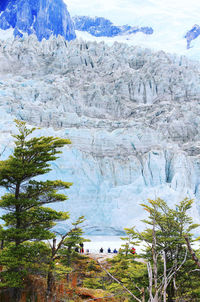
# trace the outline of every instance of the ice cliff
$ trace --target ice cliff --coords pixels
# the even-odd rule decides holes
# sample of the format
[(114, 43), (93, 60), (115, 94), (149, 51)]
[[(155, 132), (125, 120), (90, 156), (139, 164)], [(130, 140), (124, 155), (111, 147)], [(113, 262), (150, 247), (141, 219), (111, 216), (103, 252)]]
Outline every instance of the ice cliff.
[(32, 34), (36, 34), (40, 42), (43, 38), (48, 39), (52, 35), (56, 36), (61, 35), (67, 40), (71, 40), (76, 37), (74, 29), (74, 26), (66, 6), (63, 0), (3, 0), (0, 4), (0, 29), (5, 30), (13, 28), (14, 32), (14, 36), (22, 37), (26, 32), (28, 35)]
[(44, 40), (40, 43), (34, 35), (23, 39), (0, 41), (0, 126), (1, 152), (6, 148), (1, 157), (6, 159), (12, 148), (12, 141), (10, 135), (13, 130), (13, 119), (18, 118), (26, 121), (30, 124), (42, 127), (38, 134), (50, 134), (71, 138), (72, 145), (66, 147), (62, 156), (53, 166), (54, 170), (48, 177), (56, 177), (75, 183), (67, 193), (70, 199), (64, 204), (60, 204), (57, 208), (70, 211), (73, 217), (84, 214), (87, 219), (87, 232), (93, 234), (118, 234), (127, 226), (138, 225), (144, 214), (140, 204), (148, 198), (162, 197), (172, 206), (181, 199), (187, 196), (195, 199), (191, 215), (198, 221), (200, 212), (200, 64), (184, 58), (162, 52), (153, 52), (149, 50), (117, 43), (110, 47), (103, 43), (87, 42), (75, 40), (68, 43), (61, 37)]
[(118, 26), (114, 25), (111, 21), (102, 17), (97, 17), (93, 18), (86, 16), (76, 16), (72, 18), (75, 26), (75, 29), (79, 31), (85, 31), (96, 37), (113, 37), (121, 35), (126, 35), (135, 34), (139, 32), (141, 32), (148, 35), (153, 34), (153, 29), (150, 27), (140, 27), (136, 26), (134, 27), (127, 25), (122, 26)]

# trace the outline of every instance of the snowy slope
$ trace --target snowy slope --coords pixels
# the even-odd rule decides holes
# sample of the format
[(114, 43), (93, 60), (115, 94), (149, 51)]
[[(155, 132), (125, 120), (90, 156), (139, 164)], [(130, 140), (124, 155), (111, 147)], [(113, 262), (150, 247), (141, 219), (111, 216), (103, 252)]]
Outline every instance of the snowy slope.
[(178, 35), (174, 36), (173, 39), (169, 36), (165, 36), (163, 40), (163, 34), (155, 31), (152, 35), (144, 35), (143, 33), (139, 32), (135, 34), (122, 35), (113, 37), (96, 37), (86, 32), (76, 30), (76, 35), (78, 39), (82, 39), (84, 41), (89, 41), (104, 42), (111, 46), (116, 42), (121, 43), (125, 43), (130, 46), (136, 46), (144, 48), (150, 48), (155, 51), (159, 51), (164, 50), (162, 51), (168, 52), (172, 54), (184, 55), (193, 60), (200, 60), (200, 38), (191, 41), (190, 45), (190, 49), (187, 49), (186, 45), (187, 45), (186, 41), (183, 37), (179, 37)]
[[(112, 1), (100, 0), (86, 0), (83, 2), (80, 0), (66, 0), (69, 9), (72, 16), (79, 15), (90, 15), (91, 17), (98, 16), (108, 19), (114, 24), (121, 25), (127, 24), (131, 26), (145, 27), (146, 26), (153, 28), (154, 32), (152, 35), (148, 36), (138, 33), (135, 35), (123, 37), (105, 38), (104, 41), (112, 42), (116, 40), (120, 42), (123, 41), (133, 45), (142, 46), (155, 49), (187, 56), (195, 59), (200, 58), (200, 38), (199, 36), (190, 43), (191, 48), (187, 50), (187, 40), (185, 37), (188, 32), (191, 31), (195, 24), (200, 26), (200, 19), (199, 15), (200, 7), (200, 2), (196, 0), (161, 0), (145, 0), (141, 1), (137, 0), (116, 0)], [(77, 34), (80, 38), (80, 33)]]

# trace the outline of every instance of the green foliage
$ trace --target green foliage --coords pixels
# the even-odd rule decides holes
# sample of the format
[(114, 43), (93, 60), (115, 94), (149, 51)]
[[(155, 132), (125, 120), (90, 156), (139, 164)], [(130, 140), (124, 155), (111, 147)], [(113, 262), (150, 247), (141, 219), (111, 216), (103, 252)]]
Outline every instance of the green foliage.
[(80, 245), (81, 243), (91, 241), (87, 239), (86, 240), (83, 236), (82, 238), (83, 232), (83, 231), (81, 227), (80, 226), (85, 220), (83, 216), (82, 216), (78, 218), (76, 222), (72, 223), (73, 227), (66, 235), (58, 254), (61, 259), (61, 262), (70, 267), (72, 258), (76, 257), (77, 253), (75, 251), (75, 247), (80, 248)]
[(166, 255), (168, 267), (169, 268), (174, 265), (178, 266), (183, 260), (186, 252), (184, 235), (187, 234), (191, 242), (193, 241), (192, 233), (190, 231), (198, 227), (199, 225), (193, 223), (192, 218), (188, 216), (187, 212), (191, 207), (193, 201), (186, 198), (182, 201), (179, 204), (175, 205), (175, 209), (170, 208), (166, 203), (166, 202), (158, 198), (157, 200), (148, 200), (148, 204), (143, 204), (144, 209), (149, 213), (148, 219), (143, 221), (148, 225), (145, 231), (138, 235), (140, 239), (145, 241), (146, 243), (150, 244), (150, 248), (147, 248), (147, 253), (146, 253), (148, 260), (148, 252), (151, 248), (153, 240), (153, 224), (155, 228), (156, 244), (155, 250), (156, 248), (157, 253), (161, 253), (164, 249)]
[(9, 192), (2, 196), (0, 202), (0, 208), (4, 210), (4, 214), (0, 217), (4, 221), (4, 225), (0, 233), (0, 239), (6, 242), (6, 247), (0, 254), (0, 263), (5, 268), (1, 274), (2, 285), (12, 287), (22, 287), (24, 279), (28, 272), (30, 273), (35, 270), (42, 257), (48, 258), (46, 254), (46, 250), (43, 245), (40, 245), (39, 241), (54, 238), (55, 236), (51, 229), (59, 221), (69, 219), (68, 213), (58, 212), (45, 206), (49, 204), (66, 201), (67, 197), (63, 194), (58, 193), (59, 190), (68, 189), (72, 184), (60, 180), (50, 181), (38, 181), (36, 177), (43, 175), (51, 170), (51, 162), (57, 159), (57, 155), (61, 153), (60, 149), (71, 142), (68, 140), (55, 137), (32, 137), (32, 133), (37, 129), (35, 128), (28, 129), (25, 122), (16, 121), (16, 125), (18, 129), (18, 134), (14, 135), (15, 141), (15, 147), (12, 155), (5, 161), (0, 161), (0, 186), (5, 188)]
[[(88, 240), (83, 237), (83, 231), (81, 227), (84, 221), (84, 216), (80, 217), (72, 224), (72, 228), (62, 237), (60, 242), (56, 245), (55, 235), (51, 228), (58, 222), (69, 218), (69, 214), (61, 212), (48, 208), (48, 204), (66, 201), (67, 197), (58, 191), (70, 188), (71, 184), (60, 180), (52, 181), (48, 180), (44, 181), (37, 180), (37, 177), (45, 174), (51, 170), (51, 162), (57, 159), (61, 148), (70, 143), (69, 140), (51, 137), (32, 137), (36, 128), (29, 129), (24, 122), (16, 121), (16, 125), (18, 129), (18, 134), (14, 135), (15, 141), (15, 148), (12, 155), (6, 161), (0, 161), (0, 185), (8, 192), (2, 196), (0, 202), (0, 208), (5, 211), (1, 218), (5, 223), (0, 228), (0, 240), (1, 244), (0, 257), (0, 264), (3, 268), (0, 274), (1, 283), (0, 288), (8, 287), (16, 289), (24, 287), (26, 278), (31, 274), (38, 274), (47, 277), (48, 293), (52, 293), (55, 283), (55, 279), (67, 277), (69, 280), (69, 274), (74, 268), (72, 264), (74, 260), (79, 261), (80, 256), (75, 250), (82, 243)], [(186, 249), (184, 236), (186, 233), (191, 243), (194, 241), (192, 231), (198, 227), (187, 214), (192, 205), (192, 200), (186, 198), (173, 208), (169, 207), (166, 202), (158, 198), (141, 205), (148, 214), (148, 218), (144, 220), (146, 227), (140, 234), (134, 227), (125, 229), (128, 236), (123, 238), (124, 242), (117, 256), (108, 261), (109, 272), (141, 300), (149, 301), (148, 287), (150, 283), (146, 264), (150, 262), (154, 280), (156, 275), (158, 285), (153, 281), (153, 295), (159, 286), (164, 284), (163, 269), (164, 259), (166, 259), (167, 277), (173, 272), (173, 278), (168, 278), (167, 295), (167, 301), (186, 301), (195, 302), (200, 300), (199, 273), (190, 255), (186, 255)], [(121, 300), (121, 296), (131, 301), (131, 297), (125, 292), (121, 285), (115, 282), (104, 273), (93, 260), (86, 264), (85, 278), (83, 285), (92, 289), (102, 288), (114, 293)], [(130, 251), (132, 247), (136, 247), (142, 242), (146, 243), (144, 253), (132, 255)], [(49, 246), (41, 241), (53, 239), (53, 245)], [(163, 287), (159, 294), (161, 299)], [(157, 266), (155, 271), (155, 261)]]
[(191, 208), (193, 201), (188, 199), (187, 198), (180, 202), (180, 204), (175, 205), (175, 209), (170, 208), (163, 200), (158, 198), (157, 200), (148, 200), (148, 204), (141, 204), (144, 208), (149, 214), (149, 219), (143, 221), (151, 227), (147, 229), (141, 234), (140, 238), (142, 241), (145, 237), (146, 242), (152, 243), (152, 233), (153, 235), (152, 226), (155, 221), (156, 232), (156, 236), (158, 243), (159, 249), (162, 250), (165, 248), (175, 248), (178, 244), (182, 245), (186, 243), (185, 242), (183, 235), (186, 234), (192, 238), (192, 234), (189, 232), (200, 225), (194, 224), (193, 225), (192, 218), (187, 215), (187, 211)]
[[(197, 269), (197, 266), (195, 265), (193, 260), (192, 260), (190, 254), (186, 262), (179, 272), (178, 276), (176, 276), (176, 283), (177, 289), (175, 292), (176, 299), (179, 301), (179, 300), (184, 299), (184, 301), (186, 301), (195, 302), (200, 301), (200, 282), (199, 284), (200, 277), (200, 273)], [(197, 251), (196, 253), (199, 259), (200, 255)]]
[(96, 289), (102, 289), (102, 287), (101, 278), (91, 277), (93, 278), (86, 278), (83, 282), (83, 286), (87, 288)]
[(133, 228), (125, 228), (125, 229), (127, 236), (125, 237), (121, 237), (122, 240), (125, 241), (125, 244), (122, 244), (120, 252), (126, 254), (126, 257), (129, 253), (130, 255), (131, 248), (138, 246), (140, 242), (140, 240), (138, 240), (138, 234), (135, 230), (135, 227), (131, 227)]
[(24, 281), (28, 274), (34, 274), (39, 271), (41, 276), (42, 274), (45, 276), (48, 268), (46, 264), (48, 260), (50, 255), (50, 251), (46, 244), (39, 242), (26, 242), (16, 247), (16, 245), (12, 243), (7, 245), (1, 252), (0, 256), (1, 264), (5, 267), (1, 274), (2, 282), (0, 283), (0, 287), (24, 287)]
[(53, 272), (56, 280), (61, 280), (66, 278), (67, 274), (71, 273), (72, 271), (73, 270), (69, 267), (65, 267), (67, 266), (63, 265), (59, 262), (60, 263), (54, 264)]
[[(140, 290), (143, 288), (147, 288), (148, 284), (148, 279), (146, 265), (145, 263), (140, 262), (136, 255), (121, 253), (123, 254), (119, 254), (109, 261), (112, 265), (111, 269), (108, 271), (116, 278), (127, 288), (132, 292), (139, 298), (141, 298), (141, 294)], [(110, 279), (107, 286), (106, 287), (107, 290), (114, 293), (118, 295), (119, 298), (121, 296), (125, 297), (130, 298), (130, 294), (129, 296), (123, 289), (121, 285), (115, 282), (114, 283), (112, 279)]]
[[(198, 225), (193, 223), (192, 218), (188, 216), (188, 211), (192, 205), (192, 200), (186, 198), (174, 207), (174, 209), (169, 207), (166, 202), (158, 198), (157, 200), (148, 200), (148, 203), (142, 205), (148, 214), (148, 218), (144, 220), (146, 227), (144, 231), (140, 233), (134, 227), (125, 229), (127, 234), (123, 239), (124, 243), (117, 256), (107, 262), (112, 266), (108, 271), (137, 297), (142, 301), (150, 301), (149, 290), (149, 277), (147, 267), (148, 262), (152, 265), (153, 284), (153, 296), (156, 291), (154, 280), (155, 269), (153, 259), (153, 252), (156, 259), (158, 287), (164, 285), (164, 269), (163, 252), (165, 252), (167, 271), (167, 277), (173, 273), (173, 277), (168, 279), (167, 294), (167, 301), (173, 301), (196, 302), (200, 300), (200, 295), (199, 272), (190, 254), (186, 254), (186, 245), (184, 237), (186, 233), (192, 243), (194, 241), (192, 232)], [(105, 281), (105, 276), (101, 276), (100, 280), (97, 279), (98, 283), (103, 284), (109, 292), (113, 292), (120, 300), (122, 296), (130, 301), (136, 301), (130, 295), (123, 290), (122, 286), (109, 277)], [(139, 253), (137, 247), (138, 245), (142, 245), (143, 250), (142, 254)], [(136, 247), (136, 254), (132, 255), (130, 251), (132, 247)], [(159, 294), (158, 300), (163, 302), (162, 289)], [(89, 286), (95, 286), (90, 280), (85, 283)]]
[(96, 272), (97, 272), (101, 271), (99, 267), (100, 266), (96, 264), (98, 263), (93, 260), (91, 260), (88, 265), (87, 267), (87, 271), (89, 272), (93, 272), (91, 271)]
[[(128, 247), (132, 240), (136, 246), (135, 241), (137, 237), (141, 242), (146, 243), (145, 251), (139, 256), (146, 260), (147, 263), (149, 260), (153, 268), (153, 252), (156, 257), (157, 265), (157, 270), (159, 285), (163, 282), (163, 251), (165, 252), (167, 271), (167, 276), (170, 272), (174, 273), (174, 277), (170, 279), (167, 289), (167, 296), (169, 301), (187, 296), (192, 302), (198, 295), (200, 287), (198, 286), (196, 291), (190, 291), (191, 287), (196, 286), (195, 278), (197, 277), (197, 270), (195, 273), (195, 265), (193, 261), (191, 261), (191, 255), (186, 255), (187, 251), (184, 236), (186, 233), (192, 243), (194, 240), (191, 231), (198, 227), (199, 225), (193, 223), (192, 218), (188, 216), (187, 212), (191, 207), (193, 201), (187, 198), (180, 202), (179, 204), (175, 205), (175, 209), (169, 207), (166, 202), (159, 198), (155, 200), (148, 200), (148, 204), (142, 204), (143, 208), (148, 212), (148, 219), (143, 220), (147, 227), (142, 233), (136, 232), (134, 228), (126, 229), (128, 236), (127, 241)], [(136, 277), (138, 273), (132, 267), (130, 272), (129, 267), (126, 269), (124, 268), (129, 276), (132, 275)], [(147, 268), (143, 272), (147, 279)], [(139, 287), (144, 286), (144, 283), (138, 282)], [(193, 285), (189, 284), (188, 279)], [(186, 261), (184, 262), (185, 257), (186, 257)]]

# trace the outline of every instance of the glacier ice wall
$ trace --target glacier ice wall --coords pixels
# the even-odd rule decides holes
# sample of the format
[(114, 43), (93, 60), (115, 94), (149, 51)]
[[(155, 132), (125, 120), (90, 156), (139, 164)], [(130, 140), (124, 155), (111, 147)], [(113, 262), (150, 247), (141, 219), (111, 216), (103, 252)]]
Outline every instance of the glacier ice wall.
[(53, 166), (53, 170), (48, 177), (53, 178), (57, 177), (75, 183), (68, 192), (69, 200), (56, 206), (61, 210), (69, 210), (74, 218), (84, 214), (87, 219), (86, 226), (88, 234), (120, 234), (124, 227), (135, 225), (140, 226), (140, 220), (145, 215), (140, 205), (149, 198), (162, 197), (172, 206), (181, 199), (187, 196), (195, 199), (191, 214), (195, 220), (199, 220), (200, 206), (200, 131), (199, 127), (200, 117), (200, 68), (199, 64), (177, 56), (126, 45), (117, 43), (110, 47), (103, 43), (75, 41), (68, 43), (61, 37), (39, 42), (35, 36), (30, 36), (25, 39), (8, 40), (0, 43), (0, 128), (1, 150), (5, 150), (2, 155), (4, 159), (12, 150), (12, 140), (9, 136), (13, 130), (13, 119), (18, 118), (26, 121), (30, 124), (42, 127), (38, 134), (53, 135), (70, 138), (73, 144), (66, 147), (62, 156)]

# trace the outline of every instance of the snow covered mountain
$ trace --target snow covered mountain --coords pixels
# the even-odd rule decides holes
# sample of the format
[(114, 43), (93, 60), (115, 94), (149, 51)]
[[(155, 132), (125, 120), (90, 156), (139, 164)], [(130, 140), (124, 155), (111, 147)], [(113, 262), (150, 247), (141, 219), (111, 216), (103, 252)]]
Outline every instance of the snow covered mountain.
[(69, 210), (74, 218), (84, 214), (87, 219), (87, 232), (91, 234), (120, 234), (124, 227), (135, 225), (140, 226), (140, 219), (145, 217), (140, 204), (148, 198), (162, 197), (172, 206), (186, 196), (194, 198), (195, 202), (191, 214), (198, 221), (200, 214), (200, 65), (185, 58), (169, 54), (116, 43), (110, 47), (104, 43), (86, 42), (75, 40), (68, 43), (61, 37), (38, 42), (37, 37), (31, 36), (22, 39), (10, 40), (0, 43), (0, 145), (1, 151), (7, 146), (1, 158), (6, 158), (12, 149), (12, 142), (10, 135), (13, 130), (13, 119), (18, 118), (42, 127), (38, 134), (53, 135), (70, 138), (73, 144), (66, 147), (62, 156), (53, 166), (54, 170), (48, 178), (57, 178), (75, 183), (68, 192), (69, 200), (56, 206), (61, 210)]
[(101, 17), (97, 17), (93, 18), (86, 16), (74, 16), (73, 19), (75, 27), (75, 29), (79, 31), (83, 31), (87, 32), (92, 35), (98, 37), (113, 37), (121, 35), (126, 35), (135, 34), (139, 32), (141, 32), (148, 35), (153, 34), (153, 29), (150, 27), (137, 27), (139, 26), (132, 27), (128, 25), (120, 26), (116, 26), (109, 20)]
[(71, 40), (76, 37), (73, 23), (71, 19), (65, 3), (61, 0), (5, 0), (0, 3), (0, 29), (5, 30), (13, 28), (14, 32), (14, 36), (22, 37), (24, 33), (31, 34), (36, 34), (40, 42), (43, 38), (48, 39), (52, 35), (58, 36), (59, 35), (63, 36), (67, 40)]
[[(95, 37), (87, 31), (76, 30), (77, 37), (86, 40), (95, 41), (99, 42), (103, 41), (112, 45), (115, 41), (120, 42), (127, 43), (131, 45), (154, 49), (156, 51), (162, 50), (166, 52), (175, 53), (181, 55), (185, 55), (191, 58), (200, 60), (200, 37), (195, 33), (196, 38), (192, 39), (192, 34), (188, 42), (186, 36), (196, 24), (200, 25), (199, 20), (200, 3), (196, 0), (185, 1), (175, 0), (142, 0), (116, 0), (112, 1), (100, 0), (87, 1), (75, 0), (64, 0), (68, 5), (71, 16), (86, 16), (88, 15), (92, 17), (97, 16), (110, 20), (112, 23), (123, 27), (124, 23), (134, 28), (137, 24), (137, 28), (148, 27), (153, 29), (153, 34), (149, 35), (144, 34), (141, 32), (137, 32), (137, 34), (127, 34), (112, 36)], [(95, 31), (93, 27), (91, 31)]]
[(137, 45), (154, 49), (155, 50), (163, 50), (167, 52), (177, 53), (181, 55), (186, 55), (192, 58), (200, 59), (200, 46), (199, 29), (198, 24), (192, 27), (191, 22), (196, 22), (195, 18), (190, 20), (186, 19), (177, 21), (178, 15), (174, 18), (170, 16), (170, 12), (161, 18), (161, 12), (159, 11), (153, 15), (146, 16), (147, 12), (144, 11), (144, 20), (141, 16), (144, 8), (143, 5), (136, 1), (134, 13), (130, 19), (127, 10), (127, 23), (132, 25), (125, 25), (115, 26), (108, 18), (102, 17), (95, 18), (83, 16), (81, 17), (73, 17), (73, 22), (70, 16), (65, 3), (71, 2), (66, 0), (2, 0), (0, 3), (0, 38), (5, 38), (12, 35), (22, 37), (25, 33), (29, 35), (33, 33), (37, 36), (40, 42), (43, 38), (48, 39), (52, 35), (56, 36), (61, 35), (67, 40), (71, 40), (76, 37), (92, 41), (97, 40), (97, 42), (106, 41), (106, 43), (113, 44), (115, 41), (128, 43), (130, 45)]
[(193, 26), (191, 30), (190, 30), (186, 33), (185, 37), (187, 41), (187, 48), (188, 50), (191, 46), (190, 45), (192, 41), (200, 36), (200, 26), (196, 24), (196, 25)]

